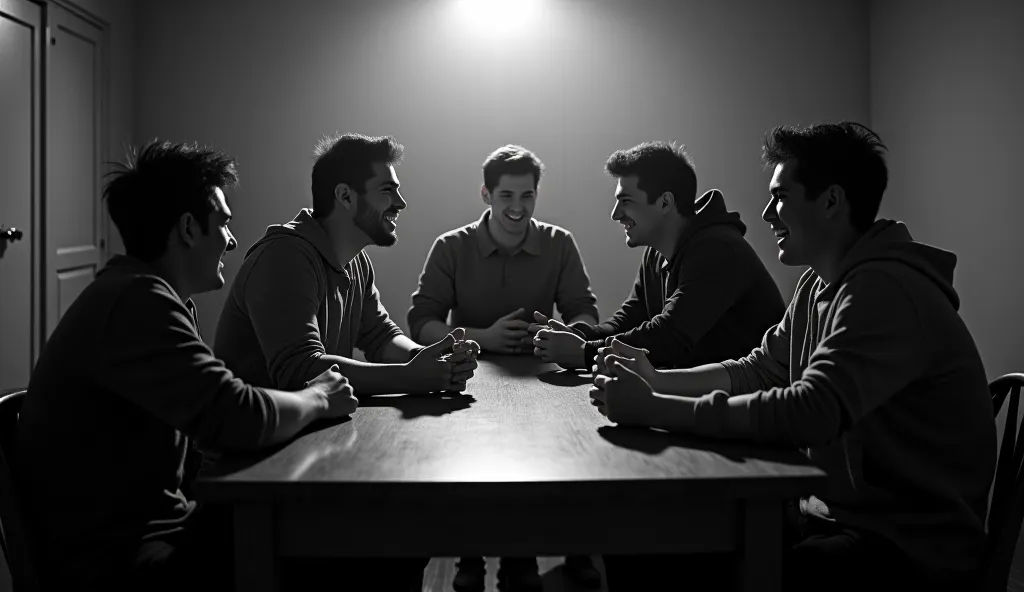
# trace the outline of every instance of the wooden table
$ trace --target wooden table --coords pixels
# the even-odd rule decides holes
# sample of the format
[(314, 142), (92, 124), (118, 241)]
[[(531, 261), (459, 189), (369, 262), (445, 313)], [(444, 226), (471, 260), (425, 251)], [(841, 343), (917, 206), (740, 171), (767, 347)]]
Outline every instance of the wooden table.
[(825, 475), (797, 451), (718, 442), (611, 425), (589, 402), (590, 375), (579, 375), (529, 357), (484, 357), (465, 394), (440, 396), (379, 396), (366, 399), (350, 420), (313, 426), (286, 446), (252, 456), (225, 457), (195, 485), (199, 498), (210, 503), (228, 503), (234, 507), (237, 588), (244, 591), (276, 590), (277, 559), (296, 556), (477, 556), (633, 553), (739, 552), (743, 590), (779, 590), (783, 502), (807, 493), (822, 482)]

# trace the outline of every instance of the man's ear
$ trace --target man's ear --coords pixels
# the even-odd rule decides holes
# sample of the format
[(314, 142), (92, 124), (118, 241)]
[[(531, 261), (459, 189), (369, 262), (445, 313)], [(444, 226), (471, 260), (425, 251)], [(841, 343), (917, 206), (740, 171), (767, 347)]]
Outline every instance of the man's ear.
[(338, 183), (334, 189), (334, 196), (341, 206), (347, 210), (353, 209), (356, 204), (356, 194), (347, 183)]
[(663, 214), (667, 214), (673, 209), (675, 200), (674, 195), (671, 191), (666, 191), (658, 197), (656, 204), (658, 205), (659, 211)]
[(831, 219), (844, 211), (847, 205), (844, 188), (837, 184), (832, 184), (819, 196), (818, 200), (823, 211), (826, 219)]
[(187, 247), (192, 247), (198, 242), (200, 230), (198, 223), (191, 213), (185, 212), (179, 219), (176, 227), (180, 238)]
[(490, 206), (492, 201), (490, 193), (485, 185), (481, 185), (480, 192), (481, 190), (481, 197), (483, 201), (486, 205)]

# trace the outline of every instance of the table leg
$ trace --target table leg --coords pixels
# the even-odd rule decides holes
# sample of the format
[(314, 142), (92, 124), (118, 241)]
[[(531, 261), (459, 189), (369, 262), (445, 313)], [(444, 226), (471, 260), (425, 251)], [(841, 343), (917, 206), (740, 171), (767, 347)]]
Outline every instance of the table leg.
[(276, 592), (278, 588), (278, 572), (274, 544), (273, 507), (269, 504), (238, 504), (234, 511), (235, 589), (239, 592)]
[(740, 576), (741, 580), (740, 589), (746, 592), (780, 592), (782, 585), (783, 506), (782, 500), (747, 500), (744, 504), (744, 525)]

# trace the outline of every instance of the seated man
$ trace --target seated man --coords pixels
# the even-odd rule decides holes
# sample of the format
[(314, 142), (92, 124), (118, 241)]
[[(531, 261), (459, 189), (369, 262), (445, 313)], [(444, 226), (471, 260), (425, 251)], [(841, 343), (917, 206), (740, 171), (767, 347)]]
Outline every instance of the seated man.
[[(426, 348), (409, 339), (389, 317), (374, 283), (374, 268), (364, 246), (392, 246), (397, 240), (397, 218), (406, 206), (395, 169), (403, 155), (403, 147), (393, 138), (347, 134), (323, 139), (316, 149), (312, 175), (312, 210), (302, 209), (290, 223), (269, 226), (264, 237), (250, 247), (228, 293), (216, 332), (214, 351), (242, 378), (256, 385), (285, 389), (298, 387), (331, 366), (338, 366), (359, 396), (390, 393), (425, 393), (464, 390), (475, 369), (479, 345), (463, 338), (463, 329), (456, 329)], [(375, 562), (374, 590), (388, 587), (384, 582), (405, 574), (400, 586), (419, 589), (428, 557), (408, 560), (386, 559)], [(311, 584), (335, 571), (323, 563), (305, 564), (301, 570)], [(354, 347), (363, 351), (367, 362), (352, 359)]]
[[(255, 384), (287, 389), (304, 383), (327, 368), (337, 364), (360, 396), (388, 393), (463, 391), (475, 368), (478, 345), (447, 332), (426, 349), (405, 336), (383, 306), (374, 282), (374, 268), (364, 247), (374, 245), (387, 247), (395, 244), (398, 215), (407, 205), (400, 193), (395, 167), (403, 157), (403, 147), (393, 138), (348, 134), (324, 139), (317, 148), (312, 174), (313, 210), (302, 209), (290, 223), (269, 226), (264, 237), (250, 247), (229, 291), (218, 325), (214, 349), (239, 376)], [(352, 359), (354, 347), (364, 352), (367, 363)]]
[(800, 446), (829, 475), (826, 486), (794, 507), (784, 568), (785, 590), (870, 590), (875, 589), (978, 590), (974, 577), (984, 552), (987, 498), (994, 471), (996, 438), (992, 406), (983, 364), (969, 331), (958, 314), (959, 299), (952, 285), (956, 255), (912, 240), (903, 223), (875, 219), (889, 177), (880, 138), (862, 125), (844, 123), (816, 125), (805, 129), (777, 128), (765, 137), (763, 159), (774, 171), (764, 216), (778, 239), (780, 261), (788, 265), (807, 265), (787, 312), (748, 356), (684, 370), (656, 372), (640, 351), (614, 342), (591, 393), (611, 421), (724, 438), (741, 438)]
[(721, 192), (708, 190), (695, 204), (697, 178), (684, 148), (663, 142), (650, 142), (611, 154), (606, 164), (606, 171), (617, 179), (616, 204), (610, 216), (624, 226), (627, 247), (647, 246), (630, 296), (610, 319), (596, 326), (580, 321), (567, 327), (537, 314), (534, 326), (536, 355), (567, 368), (589, 368), (598, 349), (616, 335), (622, 342), (650, 351), (651, 360), (658, 366), (683, 367), (741, 355), (757, 344), (765, 329), (777, 320), (785, 308), (780, 292), (764, 265), (743, 237), (746, 228), (735, 212), (727, 212)]
[[(544, 164), (531, 152), (519, 146), (507, 145), (492, 152), (483, 163), (482, 200), (488, 207), (478, 221), (446, 233), (436, 239), (427, 258), (407, 317), (411, 334), (422, 342), (437, 341), (456, 326), (465, 328), (467, 337), (480, 343), (483, 351), (505, 354), (533, 352), (525, 311), (537, 311), (549, 318), (556, 305), (563, 318), (570, 322), (596, 323), (598, 314), (588, 275), (572, 235), (567, 230), (533, 219)], [(535, 558), (502, 558), (499, 577), (508, 589), (540, 589), (541, 583)], [(481, 557), (462, 557), (453, 586), (457, 592), (484, 590), (485, 564)], [(588, 586), (600, 586), (600, 576), (587, 557), (567, 557), (566, 574)], [(445, 322), (451, 312), (452, 326)]]
[(188, 493), (201, 461), (193, 442), (217, 449), (252, 449), (286, 441), (316, 419), (349, 416), (358, 404), (346, 379), (331, 366), (290, 392), (254, 387), (233, 376), (202, 341), (192, 295), (222, 287), (221, 258), (236, 245), (228, 226), (232, 214), (222, 191), (237, 182), (235, 162), (218, 152), (186, 145), (154, 142), (143, 147), (107, 184), (104, 193), (109, 213), (125, 244), (127, 255), (113, 257), (71, 305), (44, 346), (32, 376), (18, 425), (20, 491), (42, 569), (37, 570), (45, 590), (169, 590), (230, 588), (230, 531), (219, 531)]

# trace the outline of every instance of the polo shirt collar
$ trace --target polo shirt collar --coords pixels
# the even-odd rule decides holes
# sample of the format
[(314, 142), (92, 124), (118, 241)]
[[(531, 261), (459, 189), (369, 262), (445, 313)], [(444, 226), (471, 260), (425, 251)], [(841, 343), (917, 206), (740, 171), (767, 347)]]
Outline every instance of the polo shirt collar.
[[(490, 217), (491, 208), (487, 208), (483, 213), (477, 223), (476, 236), (479, 250), (482, 257), (486, 257), (499, 250), (499, 246), (494, 240), (488, 229), (487, 223)], [(527, 235), (523, 243), (518, 249), (531, 255), (538, 256), (542, 254), (542, 238), (540, 230), (535, 220), (531, 217), (527, 231)]]

